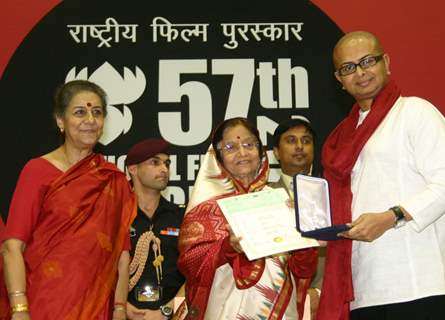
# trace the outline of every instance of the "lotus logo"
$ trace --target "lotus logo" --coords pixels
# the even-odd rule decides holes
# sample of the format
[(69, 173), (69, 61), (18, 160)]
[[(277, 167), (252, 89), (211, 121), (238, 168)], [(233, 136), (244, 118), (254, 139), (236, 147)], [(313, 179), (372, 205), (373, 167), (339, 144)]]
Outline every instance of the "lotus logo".
[[(134, 74), (129, 68), (124, 67), (123, 77), (114, 67), (107, 62), (98, 68), (88, 76), (88, 68), (86, 67), (81, 70), (76, 74), (76, 67), (73, 67), (68, 73), (65, 79), (66, 82), (73, 80), (88, 80), (98, 84), (105, 90), (108, 96), (108, 114), (105, 121), (104, 131), (102, 136), (99, 141), (102, 145), (107, 145), (113, 141), (122, 134), (126, 134), (131, 127), (133, 118), (131, 111), (127, 105), (136, 101), (142, 94), (145, 90), (146, 86), (146, 79), (144, 74), (136, 65)], [(115, 106), (122, 105), (122, 111)]]

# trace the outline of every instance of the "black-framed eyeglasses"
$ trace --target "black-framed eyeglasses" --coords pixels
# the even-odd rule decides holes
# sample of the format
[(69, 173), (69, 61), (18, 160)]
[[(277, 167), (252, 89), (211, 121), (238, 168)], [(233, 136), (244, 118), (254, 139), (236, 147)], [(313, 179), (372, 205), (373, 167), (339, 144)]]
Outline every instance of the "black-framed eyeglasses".
[(373, 66), (377, 64), (383, 58), (384, 54), (384, 53), (379, 55), (373, 56), (368, 56), (361, 59), (358, 63), (354, 63), (352, 62), (343, 64), (336, 72), (341, 76), (344, 76), (352, 74), (356, 72), (358, 65), (363, 70)]

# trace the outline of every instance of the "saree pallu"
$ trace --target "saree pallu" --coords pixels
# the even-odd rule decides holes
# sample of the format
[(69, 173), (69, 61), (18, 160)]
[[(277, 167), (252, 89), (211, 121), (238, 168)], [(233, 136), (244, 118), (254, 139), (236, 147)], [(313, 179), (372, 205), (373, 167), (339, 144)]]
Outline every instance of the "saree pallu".
[(45, 196), (36, 227), (24, 253), (24, 258), (26, 267), (27, 293), (31, 318), (35, 320), (61, 319), (72, 320), (111, 319), (112, 301), (118, 274), (117, 265), (128, 234), (130, 225), (136, 213), (135, 199), (124, 174), (100, 155), (93, 154), (76, 164), (53, 182)]

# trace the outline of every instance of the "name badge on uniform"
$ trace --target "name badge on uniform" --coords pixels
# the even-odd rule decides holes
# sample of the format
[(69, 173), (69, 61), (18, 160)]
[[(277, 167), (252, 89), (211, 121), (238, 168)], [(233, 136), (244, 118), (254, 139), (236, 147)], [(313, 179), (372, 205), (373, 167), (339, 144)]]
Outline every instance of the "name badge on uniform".
[(181, 229), (177, 228), (170, 227), (160, 231), (161, 236), (162, 235), (177, 236), (179, 235), (179, 230)]

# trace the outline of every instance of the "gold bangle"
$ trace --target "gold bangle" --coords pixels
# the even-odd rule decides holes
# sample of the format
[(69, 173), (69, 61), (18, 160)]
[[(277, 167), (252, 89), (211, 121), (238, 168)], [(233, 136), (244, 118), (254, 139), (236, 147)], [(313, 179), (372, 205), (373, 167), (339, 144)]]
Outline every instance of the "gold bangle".
[(24, 296), (26, 295), (25, 291), (15, 291), (8, 293), (8, 296), (11, 297), (15, 297)]
[(122, 302), (115, 302), (114, 305), (114, 307), (119, 306), (121, 306), (125, 308), (126, 307), (126, 303)]
[(28, 306), (28, 304), (22, 303), (18, 303), (20, 304), (16, 304), (11, 307), (11, 312), (14, 313), (23, 312), (27, 312), (29, 311)]
[(122, 306), (118, 305), (114, 307), (114, 311), (126, 311), (126, 308)]

